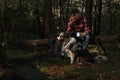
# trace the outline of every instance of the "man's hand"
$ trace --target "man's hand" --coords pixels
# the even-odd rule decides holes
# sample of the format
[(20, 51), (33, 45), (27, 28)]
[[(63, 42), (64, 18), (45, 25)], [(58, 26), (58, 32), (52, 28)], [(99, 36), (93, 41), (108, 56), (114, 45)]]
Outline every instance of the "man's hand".
[(82, 33), (80, 33), (81, 38), (82, 37), (85, 37), (86, 35), (86, 33), (84, 32)]

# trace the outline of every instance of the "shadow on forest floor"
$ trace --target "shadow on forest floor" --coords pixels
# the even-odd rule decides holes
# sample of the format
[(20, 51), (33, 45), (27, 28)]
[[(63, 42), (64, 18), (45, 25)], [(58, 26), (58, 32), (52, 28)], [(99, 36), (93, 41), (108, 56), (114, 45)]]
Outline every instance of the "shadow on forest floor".
[(22, 63), (18, 62), (12, 63), (10, 64), (14, 67), (12, 68), (8, 68), (7, 72), (0, 78), (0, 80), (119, 80), (120, 76), (119, 77), (120, 71), (119, 66), (120, 68), (120, 62), (119, 55), (120, 51), (116, 50), (115, 45), (112, 45), (112, 48), (111, 45), (106, 45), (108, 50), (109, 50), (109, 55), (107, 56), (108, 60), (106, 61), (101, 62), (89, 65), (84, 64), (82, 65), (75, 63), (71, 65), (68, 58), (63, 59), (63, 58), (57, 56), (55, 57), (48, 57), (42, 56), (44, 57), (39, 57), (36, 61), (30, 62), (23, 62), (22, 60)]
[(36, 66), (31, 63), (21, 64), (17, 63), (19, 64), (15, 64), (11, 65), (14, 66), (12, 68), (8, 68), (5, 74), (4, 73), (4, 77), (3, 75), (0, 80), (42, 80), (40, 79), (45, 80), (49, 80), (44, 73), (41, 73)]

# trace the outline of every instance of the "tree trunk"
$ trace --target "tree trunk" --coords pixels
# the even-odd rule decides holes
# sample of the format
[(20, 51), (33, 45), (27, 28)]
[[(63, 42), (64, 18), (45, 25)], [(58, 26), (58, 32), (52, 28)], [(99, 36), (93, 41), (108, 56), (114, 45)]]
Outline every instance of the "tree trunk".
[(113, 20), (112, 13), (112, 3), (111, 5), (112, 0), (109, 0), (109, 20), (110, 24), (109, 31), (110, 33), (114, 32), (111, 30), (113, 30), (113, 26), (112, 21)]
[(7, 22), (6, 12), (7, 6), (7, 2), (8, 1), (4, 0), (4, 4), (3, 11), (2, 16), (3, 14), (3, 25), (4, 37), (4, 42), (7, 42), (7, 33), (6, 28), (7, 30), (7, 24), (6, 26)]
[(93, 36), (95, 36), (97, 32), (96, 28), (97, 26), (97, 7), (96, 0), (94, 0), (94, 7), (93, 20)]
[(97, 31), (96, 35), (99, 35), (101, 31), (101, 17), (102, 5), (102, 0), (98, 0), (98, 17), (97, 22), (98, 20), (97, 25), (97, 30), (96, 33)]
[(88, 20), (89, 25), (92, 31), (92, 10), (93, 4), (93, 0), (86, 0), (85, 10), (86, 16)]
[(50, 35), (51, 22), (52, 10), (52, 1), (50, 0), (45, 0), (44, 3), (44, 36), (47, 37)]
[(19, 0), (19, 7), (21, 10), (22, 6), (22, 0)]
[(101, 18), (102, 4), (102, 0), (94, 0), (94, 15), (93, 26), (93, 30), (94, 36), (96, 36), (100, 34), (101, 30)]
[(40, 18), (39, 13), (40, 15), (39, 8), (39, 2), (40, 1), (36, 0), (36, 6), (35, 11), (36, 23), (36, 29), (35, 27), (36, 34), (40, 36), (41, 39), (43, 36), (43, 27), (41, 25)]

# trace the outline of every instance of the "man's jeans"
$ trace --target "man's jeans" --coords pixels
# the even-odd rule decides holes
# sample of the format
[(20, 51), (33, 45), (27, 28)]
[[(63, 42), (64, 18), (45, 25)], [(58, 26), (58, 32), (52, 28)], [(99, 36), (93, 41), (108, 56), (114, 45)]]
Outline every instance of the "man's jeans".
[(74, 37), (70, 37), (68, 43), (65, 45), (63, 46), (62, 44), (61, 55), (64, 56), (65, 54), (65, 49), (70, 48), (70, 46), (76, 43), (76, 39)]
[(88, 45), (90, 37), (90, 35), (88, 33), (85, 37), (85, 39), (82, 44), (83, 49), (86, 49)]
[[(76, 43), (76, 39), (73, 37), (72, 36), (68, 43), (64, 46), (62, 46), (61, 55), (64, 55), (65, 54), (64, 51), (65, 48), (69, 48), (71, 45)], [(88, 35), (85, 36), (85, 40), (83, 40), (82, 47), (84, 49), (86, 49), (88, 45), (90, 37), (89, 33)]]

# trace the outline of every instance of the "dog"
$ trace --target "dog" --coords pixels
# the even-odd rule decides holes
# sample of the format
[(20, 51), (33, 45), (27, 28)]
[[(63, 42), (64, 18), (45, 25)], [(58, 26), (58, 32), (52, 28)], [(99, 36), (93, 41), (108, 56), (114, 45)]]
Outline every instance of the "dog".
[[(62, 46), (61, 53), (62, 51), (61, 55), (63, 55), (61, 56), (68, 55), (66, 56), (70, 58), (70, 64), (73, 64), (77, 59), (79, 63), (82, 59), (82, 62), (80, 63), (88, 61), (88, 62), (92, 62), (96, 61), (92, 59), (94, 59), (94, 54), (93, 56), (90, 52), (89, 54), (89, 51), (82, 49), (82, 45), (79, 41), (78, 43), (74, 37), (66, 37), (64, 33), (62, 31), (57, 38), (58, 41), (61, 42)], [(68, 46), (70, 42), (71, 46), (69, 48)], [(67, 42), (70, 41), (69, 43)]]
[[(96, 63), (102, 61), (106, 61), (107, 59), (107, 57), (99, 54), (100, 55), (96, 54), (93, 54), (91, 53), (87, 50), (82, 48), (82, 46), (81, 42), (75, 41), (77, 40), (73, 37), (67, 37), (66, 38), (65, 33), (61, 32), (57, 38), (57, 39), (62, 45), (61, 53), (62, 51), (61, 55), (63, 55), (61, 56), (68, 55), (66, 56), (70, 58), (70, 64), (72, 64), (76, 61), (79, 63), (83, 63), (87, 64), (92, 63)], [(68, 43), (70, 41), (71, 45), (72, 46), (68, 47)]]
[(71, 43), (74, 44), (76, 43), (76, 41), (73, 37), (69, 38), (66, 38), (64, 32), (61, 32), (57, 38), (58, 41), (62, 44), (61, 55), (63, 56), (68, 55), (66, 56), (70, 58), (70, 64), (73, 64), (75, 57), (75, 53), (69, 49), (67, 44), (70, 38), (72, 40)]

